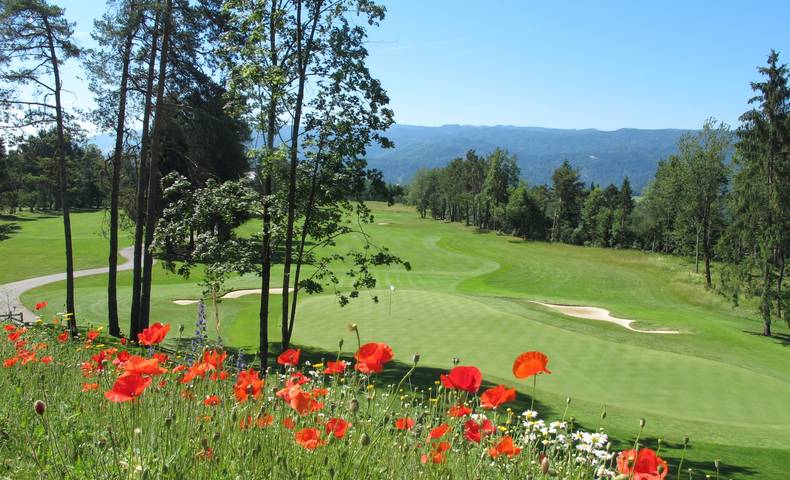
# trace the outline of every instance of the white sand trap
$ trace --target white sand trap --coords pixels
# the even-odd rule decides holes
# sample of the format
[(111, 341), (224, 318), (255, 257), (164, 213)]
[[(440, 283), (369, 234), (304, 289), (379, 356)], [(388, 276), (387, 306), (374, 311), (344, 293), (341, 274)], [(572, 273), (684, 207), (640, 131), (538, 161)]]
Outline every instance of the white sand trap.
[[(244, 296), (251, 295), (259, 295), (262, 290), (260, 289), (242, 289), (229, 292), (220, 298), (227, 299), (236, 299)], [(199, 302), (199, 300), (194, 300), (184, 299), (182, 300), (174, 300), (173, 303), (180, 305), (188, 305), (195, 304)], [(275, 294), (279, 295), (282, 294), (283, 290), (282, 288), (270, 288), (270, 294)], [(289, 288), (289, 292), (293, 292), (295, 290), (293, 288)]]
[(681, 332), (674, 330), (648, 330), (636, 329), (630, 325), (636, 321), (634, 320), (617, 318), (612, 316), (608, 310), (602, 308), (585, 306), (576, 306), (552, 304), (534, 301), (529, 302), (553, 309), (569, 316), (592, 320), (604, 321), (616, 324), (635, 332), (657, 334), (678, 334)]
[(191, 300), (184, 299), (180, 300), (175, 300), (172, 302), (178, 305), (187, 305), (196, 304), (200, 301), (198, 300)]
[[(261, 289), (243, 289), (229, 292), (221, 297), (224, 299), (234, 299), (249, 295), (260, 295), (262, 291)], [(280, 288), (270, 288), (269, 291), (270, 294), (282, 294), (284, 289)], [(289, 288), (289, 292), (293, 292), (295, 290), (293, 288)]]

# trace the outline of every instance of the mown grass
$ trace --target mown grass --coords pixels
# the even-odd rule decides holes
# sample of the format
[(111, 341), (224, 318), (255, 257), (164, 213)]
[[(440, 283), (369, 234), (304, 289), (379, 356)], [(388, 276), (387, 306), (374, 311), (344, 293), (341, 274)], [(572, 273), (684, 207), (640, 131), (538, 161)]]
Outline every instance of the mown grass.
[[(582, 424), (596, 426), (603, 404), (607, 411), (605, 427), (626, 445), (640, 416), (647, 419), (645, 436), (664, 439), (668, 458), (677, 463), (683, 436), (692, 437), (687, 464), (710, 473), (718, 457), (728, 478), (785, 478), (790, 445), (790, 411), (783, 405), (790, 394), (790, 373), (782, 367), (786, 362), (788, 330), (776, 324), (777, 339), (760, 338), (760, 320), (747, 308), (737, 308), (704, 287), (682, 259), (644, 253), (525, 242), (491, 233), (478, 233), (460, 225), (418, 219), (410, 208), (375, 205), (376, 222), (367, 229), (375, 240), (412, 262), (412, 272), (395, 269), (378, 271), (380, 290), (366, 293), (342, 310), (330, 294), (301, 298), (295, 340), (298, 344), (332, 352), (341, 337), (349, 345), (353, 338), (343, 329), (348, 323), (357, 322), (365, 333), (389, 340), (396, 352), (421, 353), (425, 367), (448, 369), (453, 356), (480, 367), (490, 381), (508, 381), (509, 360), (520, 351), (539, 348), (551, 355), (553, 375), (540, 379), (539, 392), (546, 414), (560, 414), (567, 396), (573, 397), (574, 415)], [(177, 306), (171, 300), (199, 297), (198, 275), (187, 282), (156, 268), (153, 313), (156, 320), (189, 326), (194, 320), (195, 306)], [(257, 347), (258, 296), (222, 301), (224, 342), (252, 354)], [(533, 304), (529, 300), (599, 306), (620, 317), (637, 319), (640, 326), (674, 328), (685, 332), (679, 336), (640, 334), (600, 322), (570, 318)], [(103, 324), (106, 300), (104, 277), (77, 279), (79, 316), (84, 323)], [(62, 308), (62, 284), (52, 284), (25, 295), (26, 304), (49, 299), (48, 316)], [(121, 312), (128, 312), (129, 272), (120, 274)], [(257, 288), (257, 277), (233, 278), (232, 288)], [(279, 301), (275, 295), (270, 338), (278, 339)], [(338, 245), (339, 251), (353, 245), (352, 239)], [(390, 285), (395, 286), (390, 313)]]

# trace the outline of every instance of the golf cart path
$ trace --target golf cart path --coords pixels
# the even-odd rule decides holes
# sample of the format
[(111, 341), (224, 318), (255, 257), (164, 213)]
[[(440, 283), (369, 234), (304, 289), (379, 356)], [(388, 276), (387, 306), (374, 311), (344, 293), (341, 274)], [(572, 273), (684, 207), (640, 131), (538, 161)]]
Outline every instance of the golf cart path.
[[(25, 292), (38, 287), (52, 283), (62, 281), (66, 279), (66, 273), (54, 274), (31, 278), (0, 285), (0, 301), (7, 304), (7, 311), (22, 312), (24, 322), (29, 324), (34, 322), (38, 315), (24, 307), (21, 301), (21, 297)], [(132, 270), (133, 266), (133, 247), (127, 247), (119, 250), (120, 255), (127, 261), (117, 266), (118, 271)], [(109, 273), (109, 267), (101, 267), (97, 268), (75, 271), (74, 278)]]
[(655, 329), (645, 330), (635, 328), (630, 325), (637, 320), (616, 318), (612, 316), (608, 310), (602, 308), (587, 306), (562, 305), (546, 303), (537, 301), (530, 301), (530, 302), (558, 311), (562, 314), (578, 318), (610, 322), (621, 326), (629, 330), (640, 333), (661, 334), (677, 334), (682, 333), (676, 330)]

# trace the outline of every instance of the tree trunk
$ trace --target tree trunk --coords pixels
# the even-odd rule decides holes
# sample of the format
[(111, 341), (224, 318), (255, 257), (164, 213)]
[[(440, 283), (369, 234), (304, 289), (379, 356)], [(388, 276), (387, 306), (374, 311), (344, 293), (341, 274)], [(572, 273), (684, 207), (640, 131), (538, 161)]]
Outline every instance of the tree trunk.
[(697, 225), (696, 231), (695, 252), (695, 273), (699, 273), (699, 256), (700, 230), (699, 225)]
[(296, 201), (296, 181), (298, 162), (298, 150), (300, 125), (304, 99), (304, 93), (307, 76), (307, 65), (309, 61), (312, 46), (312, 42), (320, 15), (322, 1), (316, 3), (311, 28), (307, 43), (303, 48), (301, 39), (302, 35), (302, 25), (301, 20), (302, 4), (301, 0), (297, 0), (296, 13), (296, 39), (297, 57), (299, 74), (296, 98), (294, 105), (294, 113), (289, 153), (290, 159), (285, 246), (283, 266), (281, 331), (282, 337), (282, 351), (286, 350), (290, 345), (289, 318), (289, 294), (292, 259)]
[(711, 272), (710, 263), (711, 252), (710, 239), (710, 226), (707, 220), (704, 222), (703, 243), (703, 254), (704, 258), (705, 270), (706, 286), (711, 289), (712, 286)]
[[(108, 280), (108, 312), (109, 334), (115, 337), (121, 337), (118, 317), (117, 300), (117, 272), (119, 199), (120, 177), (122, 159), (129, 70), (130, 59), (134, 36), (136, 28), (129, 31), (125, 40), (119, 97), (118, 116), (116, 127), (116, 135), (112, 166), (109, 253), (108, 261), (109, 265)], [(130, 15), (136, 15), (134, 2), (130, 2)]]
[(156, 98), (156, 111), (152, 136), (147, 198), (143, 258), (143, 269), (139, 327), (141, 331), (149, 326), (150, 318), (150, 301), (153, 264), (153, 256), (151, 250), (151, 246), (158, 217), (158, 206), (161, 175), (159, 169), (159, 161), (161, 154), (161, 137), (163, 125), (167, 116), (167, 105), (163, 98), (166, 79), (170, 34), (172, 26), (171, 17), (172, 0), (166, 0), (163, 16), (164, 27), (162, 37), (162, 46), (160, 55), (158, 80)]
[[(277, 106), (274, 95), (271, 95), (267, 113), (267, 136), (266, 140), (267, 156), (263, 174), (263, 222), (261, 288), (261, 296), (259, 314), (259, 354), (261, 371), (265, 372), (268, 366), (269, 340), (268, 334), (271, 275), (271, 212), (269, 202), (269, 197), (272, 193), (272, 181), (271, 172), (268, 164), (269, 158), (274, 149), (274, 145), (277, 114)], [(276, 33), (275, 20), (277, 11), (279, 7), (279, 1), (275, 0), (271, 2), (269, 37), (270, 59), (272, 66), (278, 65), (279, 60), (276, 45)]]
[(131, 339), (137, 339), (137, 335), (140, 331), (140, 304), (142, 288), (143, 239), (145, 220), (145, 207), (147, 199), (146, 191), (149, 177), (148, 161), (150, 145), (150, 138), (149, 134), (152, 109), (152, 100), (154, 87), (157, 47), (160, 18), (158, 12), (154, 24), (151, 47), (149, 58), (143, 116), (141, 145), (136, 200), (133, 270), (133, 280), (130, 323), (130, 335)]
[(55, 154), (58, 166), (58, 175), (60, 200), (63, 218), (66, 262), (66, 309), (68, 316), (68, 325), (72, 338), (77, 335), (75, 303), (74, 296), (74, 270), (72, 241), (70, 217), (67, 187), (67, 171), (65, 157), (65, 149), (66, 143), (64, 129), (64, 121), (61, 100), (61, 84), (58, 59), (54, 43), (54, 34), (46, 14), (42, 18), (46, 31), (51, 63), (53, 70), (57, 138), (58, 138)]
[(310, 222), (312, 218), (317, 186), (317, 179), (320, 166), (318, 159), (321, 157), (321, 150), (319, 146), (319, 150), (316, 156), (316, 164), (313, 171), (313, 176), (311, 180), (311, 186), (307, 205), (305, 211), (305, 216), (300, 237), (297, 258), (294, 280), (294, 290), (292, 300), (288, 330), (288, 338), (291, 338), (293, 331), (297, 306), (297, 301), (299, 290), (299, 284), (302, 261), (303, 263), (304, 250)]

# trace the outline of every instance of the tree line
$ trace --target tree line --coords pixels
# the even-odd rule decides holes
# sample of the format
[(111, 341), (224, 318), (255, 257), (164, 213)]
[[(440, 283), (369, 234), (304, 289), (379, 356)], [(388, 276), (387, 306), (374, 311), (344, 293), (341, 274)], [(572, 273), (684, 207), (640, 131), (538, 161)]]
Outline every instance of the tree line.
[[(70, 208), (101, 205), (109, 211), (107, 317), (111, 336), (127, 335), (119, 322), (117, 276), (118, 234), (125, 216), (133, 229), (134, 252), (129, 335), (132, 340), (150, 324), (153, 258), (157, 255), (166, 267), (187, 277), (196, 265), (205, 267), (202, 283), (207, 300), (217, 300), (229, 275), (243, 273), (259, 274), (261, 287), (259, 359), (265, 369), (269, 354), (270, 288), (282, 288), (281, 349), (287, 349), (293, 335), (299, 294), (333, 290), (342, 305), (358, 296), (359, 290), (376, 286), (372, 265), (409, 265), (382, 246), (373, 243), (363, 228), (373, 218), (363, 199), (388, 194), (380, 173), (369, 169), (364, 159), (368, 145), (392, 146), (384, 133), (394, 120), (385, 89), (367, 68), (366, 33), (384, 19), (386, 8), (369, 0), (108, 0), (106, 13), (95, 22), (92, 35), (99, 47), (82, 51), (73, 41), (73, 27), (62, 8), (47, 0), (11, 0), (0, 5), (0, 102), (4, 111), (3, 125), (15, 128), (14, 148), (1, 157), (9, 177), (30, 176), (30, 186), (0, 177), (0, 197), (5, 208), (61, 208), (66, 242), (66, 309), (72, 334), (77, 335), (77, 310), (74, 295)], [(69, 59), (79, 59), (98, 107), (89, 112), (75, 112), (63, 107), (62, 64)], [(79, 119), (113, 133), (113, 149), (107, 154), (81, 147)], [(340, 235), (358, 235), (360, 247), (345, 252), (329, 249)], [(254, 236), (239, 236), (237, 226), (258, 219), (260, 227)], [(83, 169), (100, 195), (95, 201), (83, 191)], [(273, 264), (282, 264), (282, 279), (273, 278)], [(338, 276), (351, 278), (345, 288)]]
[[(585, 185), (578, 170), (566, 161), (554, 170), (551, 185), (529, 185), (521, 179), (515, 157), (498, 148), (484, 157), (471, 150), (440, 168), (417, 170), (407, 189), (407, 201), (416, 207), (421, 217), (463, 223), (484, 230), (501, 231), (524, 239), (613, 248), (632, 248), (692, 257), (697, 273), (702, 268), (705, 284), (738, 303), (745, 297), (758, 299), (764, 335), (771, 336), (771, 321), (783, 319), (790, 325), (790, 296), (783, 287), (787, 256), (790, 251), (790, 92), (787, 66), (780, 63), (778, 53), (771, 51), (766, 65), (758, 69), (762, 79), (751, 84), (756, 95), (749, 102), (752, 107), (740, 117), (741, 125), (733, 131), (729, 126), (709, 118), (698, 132), (684, 135), (678, 143), (678, 153), (660, 161), (653, 181), (636, 197), (626, 176), (620, 185)], [(719, 262), (718, 277), (714, 277), (712, 263)]]

